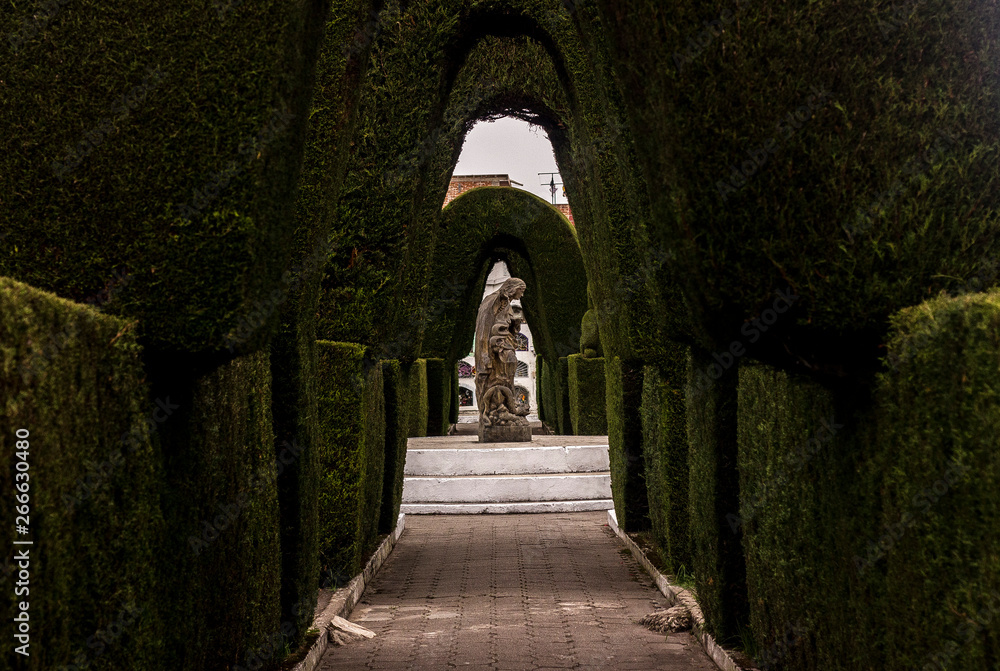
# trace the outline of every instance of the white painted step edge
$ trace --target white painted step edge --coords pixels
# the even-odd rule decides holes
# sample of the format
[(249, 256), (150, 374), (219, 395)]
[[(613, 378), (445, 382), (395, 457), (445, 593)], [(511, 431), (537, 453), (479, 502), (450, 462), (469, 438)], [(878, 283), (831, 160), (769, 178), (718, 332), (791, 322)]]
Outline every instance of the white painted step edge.
[(613, 505), (613, 501), (609, 499), (593, 499), (595, 500), (563, 501), (488, 503), (421, 503), (403, 504), (400, 511), (406, 514), (508, 514), (574, 512), (604, 511)]

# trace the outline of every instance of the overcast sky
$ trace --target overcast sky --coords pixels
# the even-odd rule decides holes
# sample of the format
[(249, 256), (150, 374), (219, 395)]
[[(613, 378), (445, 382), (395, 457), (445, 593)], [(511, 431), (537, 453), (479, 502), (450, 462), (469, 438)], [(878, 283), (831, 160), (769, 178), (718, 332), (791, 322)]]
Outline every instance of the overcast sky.
[[(505, 117), (495, 122), (479, 122), (468, 135), (453, 175), (498, 174), (508, 174), (513, 180), (523, 184), (522, 188), (531, 192), (551, 203), (551, 196), (548, 183), (552, 176), (538, 176), (539, 172), (553, 172), (558, 170), (549, 140), (543, 129), (531, 126), (523, 121)], [(558, 187), (557, 203), (569, 202), (562, 196), (562, 187)], [(555, 182), (562, 182), (557, 174)]]

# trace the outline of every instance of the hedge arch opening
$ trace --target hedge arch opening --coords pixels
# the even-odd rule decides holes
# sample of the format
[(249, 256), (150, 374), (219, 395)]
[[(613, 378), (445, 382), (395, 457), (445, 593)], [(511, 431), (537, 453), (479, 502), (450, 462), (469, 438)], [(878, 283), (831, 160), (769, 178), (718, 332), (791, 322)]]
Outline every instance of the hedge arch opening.
[(587, 276), (575, 230), (562, 213), (533, 194), (507, 187), (480, 187), (459, 196), (442, 211), (430, 278), (428, 315), (421, 357), (444, 359), (450, 368), (470, 350), (475, 328), (475, 320), (488, 274), (495, 262), (506, 261), (512, 275), (522, 278), (528, 286), (521, 303), (534, 337), (536, 351), (551, 361), (579, 350), (580, 323), (587, 308)]

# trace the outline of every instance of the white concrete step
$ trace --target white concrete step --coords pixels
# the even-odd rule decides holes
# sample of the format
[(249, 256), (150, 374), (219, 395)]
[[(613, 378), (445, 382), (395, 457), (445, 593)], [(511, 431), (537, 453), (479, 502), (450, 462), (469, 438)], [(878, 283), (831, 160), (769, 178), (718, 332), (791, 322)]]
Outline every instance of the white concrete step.
[(472, 447), (445, 448), (441, 447), (423, 449), (411, 447), (406, 454), (405, 476), (445, 476), (515, 474), (552, 474), (604, 472), (610, 470), (608, 445), (569, 445), (565, 446), (539, 446), (476, 448)]
[(403, 503), (506, 503), (532, 501), (563, 501), (605, 499), (610, 498), (610, 472), (575, 474), (474, 475), (441, 477), (404, 477)]
[(613, 509), (613, 501), (609, 498), (578, 501), (545, 501), (537, 502), (533, 501), (498, 503), (403, 503), (400, 511), (405, 514), (485, 514), (537, 513), (602, 511)]

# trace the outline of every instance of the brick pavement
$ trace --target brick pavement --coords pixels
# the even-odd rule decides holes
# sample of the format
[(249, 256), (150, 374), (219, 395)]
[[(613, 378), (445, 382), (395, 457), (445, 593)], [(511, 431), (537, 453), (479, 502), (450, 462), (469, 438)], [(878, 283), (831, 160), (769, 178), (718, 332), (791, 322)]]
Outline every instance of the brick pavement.
[(451, 669), (525, 671), (531, 669), (718, 671), (690, 634), (659, 635), (636, 623), (642, 616), (668, 603), (606, 525), (606, 513), (558, 513), (525, 515), (409, 516), (401, 539), (349, 619), (378, 633), (376, 638), (328, 650), (319, 667), (322, 671), (374, 669)]

